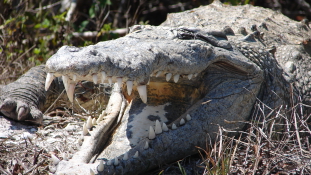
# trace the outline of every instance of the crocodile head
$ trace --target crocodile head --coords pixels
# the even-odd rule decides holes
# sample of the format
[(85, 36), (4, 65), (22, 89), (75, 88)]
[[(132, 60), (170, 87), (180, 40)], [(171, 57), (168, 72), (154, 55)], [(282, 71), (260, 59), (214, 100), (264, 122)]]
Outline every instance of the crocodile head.
[[(48, 74), (46, 84), (47, 89), (53, 77), (62, 76), (69, 99), (74, 101), (74, 87), (77, 82), (83, 80), (92, 81), (96, 83), (115, 83), (114, 91), (120, 96), (111, 95), (111, 110), (106, 109), (106, 115), (113, 113), (120, 122), (113, 131), (109, 130), (104, 135), (113, 134), (109, 140), (102, 140), (98, 143), (103, 150), (96, 149), (93, 154), (101, 152), (100, 158), (107, 160), (114, 159), (122, 160), (125, 154), (131, 157), (138, 153), (143, 161), (151, 167), (165, 161), (171, 160), (196, 152), (195, 146), (204, 147), (207, 138), (214, 138), (219, 126), (234, 130), (242, 128), (243, 124), (225, 121), (246, 121), (250, 114), (263, 80), (263, 75), (261, 69), (230, 44), (225, 34), (221, 32), (205, 31), (201, 28), (189, 28), (181, 27), (177, 28), (142, 26), (134, 26), (130, 34), (122, 38), (111, 41), (101, 42), (97, 44), (81, 48), (69, 46), (64, 46), (47, 61), (46, 67)], [(86, 163), (94, 155), (90, 155)], [(139, 161), (137, 157), (131, 161)]]
[[(92, 131), (84, 130), (84, 141), (80, 150), (69, 162), (63, 161), (57, 166), (60, 174), (64, 169), (66, 173), (71, 169), (76, 173), (84, 169), (87, 173), (91, 167), (97, 169), (99, 174), (137, 174), (161, 164), (174, 161), (197, 152), (196, 147), (205, 147), (207, 140), (214, 140), (220, 126), (229, 130), (240, 130), (244, 126), (243, 122), (249, 118), (257, 98), (268, 104), (278, 105), (287, 98), (289, 81), (273, 54), (278, 55), (279, 50), (272, 50), (266, 46), (273, 44), (295, 44), (309, 33), (297, 25), (284, 25), (280, 28), (274, 21), (282, 19), (287, 24), (293, 23), (280, 15), (276, 15), (270, 11), (249, 6), (227, 7), (215, 3), (211, 5), (182, 13), (168, 16), (168, 20), (161, 26), (157, 27), (149, 26), (134, 26), (127, 36), (111, 41), (107, 41), (81, 48), (69, 46), (64, 46), (53, 56), (48, 60), (46, 66), (47, 72), (46, 89), (54, 77), (62, 76), (70, 102), (75, 100), (74, 91), (76, 82), (83, 80), (92, 81), (96, 83), (115, 83), (113, 92), (107, 105), (105, 112), (99, 116), (98, 123)], [(293, 32), (280, 36), (278, 30), (283, 30), (287, 27)], [(257, 21), (267, 14), (271, 16), (262, 22)], [(253, 23), (259, 23), (261, 27), (257, 30)], [(86, 164), (95, 161), (100, 161), (93, 164)], [(260, 30), (265, 32), (265, 39)], [(182, 25), (191, 27), (177, 27)], [(102, 162), (106, 162), (104, 169)]]

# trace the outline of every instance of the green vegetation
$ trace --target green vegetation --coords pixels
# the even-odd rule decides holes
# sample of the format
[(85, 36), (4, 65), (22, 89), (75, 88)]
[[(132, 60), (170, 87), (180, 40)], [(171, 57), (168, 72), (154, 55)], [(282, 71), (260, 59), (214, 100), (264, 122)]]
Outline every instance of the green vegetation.
[[(63, 45), (67, 45), (84, 46), (92, 44), (96, 42), (110, 39), (117, 38), (118, 34), (110, 34), (109, 32), (113, 30), (110, 23), (104, 24), (103, 15), (96, 15), (100, 12), (108, 5), (112, 3), (108, 0), (99, 0), (92, 4), (89, 10), (89, 14), (86, 14), (87, 18), (80, 19), (78, 15), (71, 17), (75, 19), (68, 21), (65, 20), (68, 11), (61, 12), (59, 7), (60, 1), (53, 4), (44, 4), (40, 1), (34, 1), (30, 2), (24, 1), (17, 2), (9, 0), (5, 0), (4, 2), (0, 2), (0, 6), (4, 8), (0, 12), (2, 18), (0, 22), (0, 84), (6, 84), (14, 80), (27, 71), (31, 67), (45, 63), (45, 61)], [(96, 28), (96, 35), (89, 38), (81, 36), (74, 36), (75, 33), (82, 33), (88, 31), (89, 26)], [(94, 21), (102, 21), (102, 23), (96, 22)]]
[[(102, 0), (93, 1), (94, 3), (84, 9), (78, 9), (69, 21), (65, 21), (68, 10), (60, 11), (60, 1), (47, 0), (44, 5), (40, 0), (27, 1), (23, 0), (18, 1), (8, 0), (0, 1), (0, 84), (7, 84), (15, 80), (30, 68), (43, 63), (63, 45), (84, 46), (119, 37), (119, 33), (110, 33), (117, 28), (125, 28), (137, 23), (146, 24), (160, 24), (149, 19), (159, 17), (150, 11), (151, 7), (161, 12), (161, 8), (157, 8), (159, 1), (132, 4), (128, 3), (123, 4), (118, 1)], [(204, 148), (198, 148), (200, 155), (188, 157), (173, 164), (162, 167), (155, 174), (253, 174), (270, 174), (282, 172), (290, 174), (311, 174), (310, 161), (311, 154), (310, 139), (310, 115), (302, 113), (302, 108), (311, 108), (303, 104), (299, 103), (288, 108), (271, 109), (271, 115), (264, 117), (264, 121), (257, 122), (257, 115), (252, 122), (247, 123), (249, 129), (245, 132), (227, 131), (219, 127), (218, 142), (209, 144)], [(172, 7), (162, 2), (163, 6), (168, 8), (172, 12), (184, 10), (211, 3), (211, 1), (193, 1), (172, 1)], [(225, 2), (235, 5), (240, 4), (254, 4), (256, 0), (229, 0)], [(88, 31), (92, 31), (96, 34), (86, 37), (75, 34), (82, 34)], [(15, 147), (11, 153), (20, 152), (26, 149), (22, 147)], [(264, 104), (258, 104), (257, 114), (264, 110)], [(3, 160), (9, 160), (13, 157), (8, 153), (2, 154), (6, 156)], [(14, 170), (13, 164), (9, 165), (3, 169)], [(239, 134), (238, 138), (228, 136), (230, 133)], [(30, 146), (26, 148), (29, 153), (33, 151)], [(41, 167), (46, 169), (47, 165), (42, 163)], [(151, 14), (151, 18), (146, 17)]]

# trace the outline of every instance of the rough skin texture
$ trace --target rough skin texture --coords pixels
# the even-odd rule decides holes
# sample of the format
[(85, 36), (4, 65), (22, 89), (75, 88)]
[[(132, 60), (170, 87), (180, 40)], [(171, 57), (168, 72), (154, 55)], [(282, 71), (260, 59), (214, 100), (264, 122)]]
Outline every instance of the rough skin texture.
[[(103, 42), (82, 48), (64, 46), (53, 56), (47, 62), (46, 71), (54, 76), (66, 76), (67, 87), (81, 80), (92, 81), (103, 78), (103, 72), (114, 81), (122, 80), (124, 84), (115, 85), (105, 111), (105, 118), (86, 136), (79, 152), (70, 161), (61, 161), (58, 166), (58, 174), (65, 173), (76, 173), (89, 172), (90, 168), (97, 172), (98, 160), (105, 160), (106, 164), (110, 164), (109, 160), (113, 160), (111, 165), (105, 165), (104, 171), (98, 171), (97, 174), (139, 174), (165, 163), (175, 161), (185, 156), (197, 153), (197, 147), (205, 147), (208, 138), (213, 141), (219, 126), (231, 130), (241, 130), (245, 125), (237, 121), (245, 121), (251, 116), (253, 107), (258, 99), (271, 108), (289, 104), (300, 97), (304, 103), (310, 104), (311, 70), (311, 31), (308, 24), (293, 21), (279, 13), (266, 9), (249, 5), (241, 6), (226, 6), (217, 1), (210, 5), (180, 13), (168, 15), (168, 19), (160, 26), (133, 26), (129, 35), (116, 40)], [(30, 104), (23, 114), (30, 110), (30, 117), (41, 118), (38, 111), (45, 102), (44, 82), (45, 73), (41, 66), (40, 76), (35, 76), (29, 79), (20, 78), (17, 82), (24, 81), (22, 86), (15, 86), (11, 83), (1, 90), (1, 112), (8, 117), (18, 120), (24, 120), (26, 115), (18, 115), (21, 102)], [(138, 124), (146, 118), (153, 122), (153, 128), (156, 119), (167, 124), (171, 128), (151, 139), (147, 132), (150, 125)], [(145, 100), (142, 92), (137, 93), (136, 88), (143, 88), (147, 85), (148, 96)], [(127, 95), (127, 82), (134, 82), (133, 94)], [(27, 86), (34, 81), (40, 84), (36, 86)], [(130, 157), (123, 161), (125, 152)], [(188, 75), (193, 75), (193, 79), (188, 79)], [(187, 119), (187, 115), (191, 116), (191, 120)], [(31, 94), (24, 99), (25, 94)]]

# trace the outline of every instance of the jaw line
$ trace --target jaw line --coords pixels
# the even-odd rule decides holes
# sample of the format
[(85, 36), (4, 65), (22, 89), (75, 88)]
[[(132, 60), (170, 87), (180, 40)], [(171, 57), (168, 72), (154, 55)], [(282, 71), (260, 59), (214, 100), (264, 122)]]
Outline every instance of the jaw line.
[[(105, 114), (104, 120), (101, 121), (94, 126), (92, 131), (89, 131), (89, 134), (85, 136), (80, 136), (83, 142), (78, 152), (76, 152), (70, 161), (77, 163), (91, 163), (95, 162), (96, 158), (101, 158), (100, 153), (104, 151), (103, 144), (106, 149), (111, 144), (109, 139), (113, 133), (115, 133), (118, 128), (121, 127), (122, 123), (119, 123), (125, 115), (126, 111), (128, 112), (137, 106), (141, 106), (139, 110), (145, 107), (153, 107), (161, 105), (166, 107), (166, 109), (171, 108), (170, 112), (168, 112), (168, 119), (167, 121), (168, 125), (179, 119), (178, 119), (182, 114), (188, 110), (195, 101), (197, 101), (200, 94), (198, 88), (193, 87), (188, 85), (168, 82), (164, 81), (160, 82), (154, 82), (152, 81), (148, 87), (148, 104), (143, 103), (139, 97), (137, 91), (134, 91), (131, 96), (128, 95), (125, 87), (124, 86), (120, 88), (117, 83), (115, 84), (106, 109)], [(175, 115), (169, 113), (174, 110), (179, 108), (179, 114)], [(174, 102), (182, 102), (179, 104), (174, 106)], [(184, 110), (180, 110), (180, 105), (183, 105)], [(185, 98), (183, 100), (177, 99), (181, 96)], [(142, 134), (148, 136), (148, 132)], [(124, 150), (125, 153), (128, 150)], [(146, 117), (148, 117), (148, 112)], [(133, 105), (134, 102), (135, 107)]]

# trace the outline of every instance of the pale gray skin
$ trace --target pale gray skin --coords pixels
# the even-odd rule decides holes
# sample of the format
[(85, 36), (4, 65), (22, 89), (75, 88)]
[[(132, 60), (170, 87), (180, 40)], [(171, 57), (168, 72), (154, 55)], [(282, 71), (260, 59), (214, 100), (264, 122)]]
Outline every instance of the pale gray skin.
[[(104, 171), (98, 174), (139, 174), (163, 164), (178, 160), (188, 155), (197, 153), (197, 147), (205, 148), (207, 139), (214, 140), (219, 127), (223, 127), (229, 130), (241, 130), (245, 124), (236, 121), (246, 121), (251, 117), (254, 106), (260, 101), (273, 109), (283, 105), (289, 105), (293, 102), (289, 99), (297, 100), (298, 96), (306, 103), (310, 103), (311, 47), (311, 31), (308, 24), (293, 21), (279, 13), (263, 8), (248, 6), (227, 6), (217, 2), (210, 5), (181, 13), (169, 15), (167, 21), (158, 27), (146, 26), (134, 26), (130, 34), (117, 40), (102, 42), (95, 45), (82, 48), (64, 46), (53, 56), (47, 62), (46, 71), (61, 75), (84, 77), (84, 79), (91, 80), (92, 74), (104, 71), (110, 76), (122, 77), (126, 80), (136, 81), (138, 85), (145, 85), (150, 80), (147, 105), (163, 104), (167, 102), (172, 102), (170, 109), (166, 109), (167, 114), (170, 119), (168, 124), (174, 123), (178, 125), (178, 129), (165, 132), (156, 136), (154, 140), (149, 140), (147, 136), (133, 147), (125, 145), (123, 149), (116, 150), (117, 140), (125, 140), (128, 135), (121, 132), (123, 127), (128, 128), (126, 122), (133, 115), (139, 113), (142, 107), (147, 106), (140, 99), (136, 92), (129, 98), (133, 100), (130, 106), (123, 96), (125, 87), (122, 94), (118, 88), (114, 88), (114, 94), (126, 104), (121, 123), (112, 136), (112, 143), (107, 145), (107, 138), (101, 132), (102, 125), (91, 137), (91, 146), (84, 142), (82, 146), (87, 151), (81, 151), (68, 162), (63, 160), (58, 167), (58, 171), (64, 170), (74, 172), (80, 172), (82, 166), (87, 170), (96, 167), (98, 163), (91, 165), (82, 163), (94, 162), (94, 159), (111, 159), (127, 150), (130, 158), (125, 161), (119, 156), (120, 165), (106, 165)], [(171, 80), (168, 84), (173, 90), (192, 89), (194, 92), (185, 92), (186, 96), (181, 98), (182, 102), (174, 101), (173, 97), (158, 102), (159, 94), (152, 95), (153, 83), (165, 83), (165, 76), (155, 77), (150, 75), (160, 72), (184, 75), (198, 73), (197, 77), (190, 80), (181, 77), (177, 84)], [(185, 118), (188, 113), (193, 117), (189, 122), (179, 127), (180, 118)], [(137, 151), (139, 152), (139, 158), (131, 158)], [(150, 148), (143, 149), (147, 140)], [(80, 169), (72, 167), (77, 161)], [(9, 98), (2, 93), (2, 100)], [(1, 91), (8, 92), (4, 87)]]

